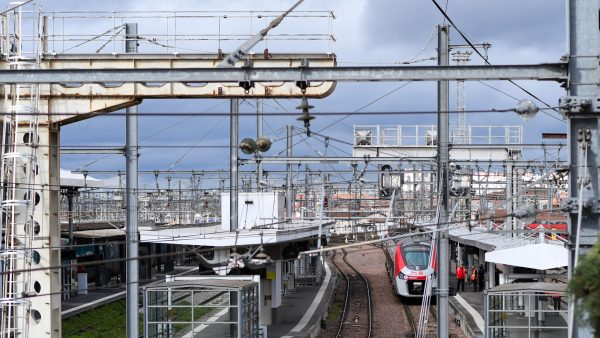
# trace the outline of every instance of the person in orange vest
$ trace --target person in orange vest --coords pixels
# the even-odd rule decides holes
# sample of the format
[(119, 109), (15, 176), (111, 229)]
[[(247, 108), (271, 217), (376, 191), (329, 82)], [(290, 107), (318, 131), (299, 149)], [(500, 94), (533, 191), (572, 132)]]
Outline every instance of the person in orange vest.
[(456, 270), (457, 285), (456, 290), (458, 292), (460, 288), (464, 293), (464, 283), (466, 275), (466, 271), (464, 266), (462, 263)]
[(475, 292), (477, 291), (478, 279), (478, 274), (477, 267), (475, 266), (472, 267), (470, 278), (471, 284), (473, 285), (474, 291)]

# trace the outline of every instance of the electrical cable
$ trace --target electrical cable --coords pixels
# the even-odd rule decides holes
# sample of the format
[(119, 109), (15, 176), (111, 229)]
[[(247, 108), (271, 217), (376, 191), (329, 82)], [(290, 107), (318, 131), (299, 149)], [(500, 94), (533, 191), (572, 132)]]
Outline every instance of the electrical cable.
[[(371, 101), (365, 105), (357, 109), (353, 112), (343, 117), (321, 129), (316, 132), (316, 133), (320, 133), (329, 128), (333, 126), (347, 118), (357, 113), (371, 105), (392, 94), (410, 84), (412, 82), (408, 82), (399, 86), (377, 98)], [(294, 147), (299, 143), (295, 143), (290, 147)], [(278, 154), (284, 153), (287, 149), (287, 148), (283, 151)]]
[[(438, 114), (438, 111), (427, 110), (419, 111), (414, 110), (406, 111), (374, 111), (362, 112), (358, 110), (350, 113), (341, 111), (319, 112), (311, 112), (310, 115), (321, 116), (337, 116), (341, 115), (345, 117), (335, 121), (336, 124), (348, 117), (355, 115), (429, 115)], [(187, 117), (191, 116), (210, 117), (230, 116), (230, 112), (220, 112), (216, 113), (200, 112), (140, 112), (131, 114), (140, 117)], [(514, 112), (516, 108), (504, 108), (500, 109), (494, 108), (488, 109), (476, 109), (460, 111), (466, 113), (503, 113)], [(262, 114), (266, 117), (287, 116), (297, 116), (299, 112), (269, 112)], [(113, 113), (95, 116), (95, 118), (110, 118), (121, 117), (131, 115), (125, 112), (115, 112)], [(256, 116), (256, 112), (240, 112), (239, 116)], [(50, 115), (57, 116), (72, 116), (72, 113), (61, 113), (55, 112)], [(20, 113), (19, 116), (35, 116), (40, 114), (32, 113)], [(540, 111), (556, 109), (561, 107), (549, 107), (547, 108), (539, 108)], [(450, 110), (442, 113), (453, 114), (458, 112), (458, 110)], [(12, 113), (2, 112), (0, 116), (9, 116), (13, 115)], [(363, 109), (376, 102), (374, 101), (359, 109)], [(332, 124), (318, 131), (321, 132), (334, 124)], [(381, 100), (383, 96), (376, 99)], [(393, 93), (388, 91), (388, 95)]]
[[(576, 229), (573, 268), (577, 269), (579, 258), (579, 254), (581, 231), (583, 204), (584, 204), (583, 197), (584, 187), (588, 184), (587, 179), (587, 166), (588, 148), (587, 141), (583, 139), (580, 147), (581, 153), (579, 157), (583, 159), (583, 162), (579, 165), (580, 171), (583, 171), (583, 175), (579, 178), (579, 189), (577, 217)], [(574, 307), (570, 304), (574, 304), (576, 300), (574, 298), (569, 305), (570, 308), (568, 322), (568, 326), (571, 327), (575, 324), (574, 316)]]
[[(76, 266), (89, 266), (122, 262), (133, 260), (167, 257), (179, 255), (182, 252), (171, 252), (169, 253), (152, 254), (126, 258), (128, 257), (105, 259), (85, 262), (81, 262), (76, 264), (63, 264), (56, 266), (45, 267), (17, 270), (9, 272), (0, 272), (0, 276), (12, 273), (19, 273), (27, 271), (38, 271), (53, 270)], [(465, 221), (461, 220), (451, 221), (441, 223), (435, 223), (424, 225), (419, 225), (415, 224), (408, 230), (413, 230), (422, 229), (431, 226), (447, 225), (449, 230), (454, 229), (463, 228)], [(196, 248), (183, 253), (209, 253), (213, 252), (213, 249), (207, 248)], [(160, 240), (163, 242), (168, 241), (178, 241), (187, 238), (194, 238), (200, 235), (197, 234), (181, 236), (176, 238)], [(501, 217), (493, 216), (478, 219), (478, 221), (492, 220), (500, 218), (505, 218), (517, 216), (514, 212)], [(387, 241), (397, 239), (402, 237), (397, 236), (395, 237), (389, 237), (379, 241)], [(326, 251), (333, 250), (340, 247), (331, 247), (330, 249), (321, 251)], [(495, 231), (485, 231), (482, 233), (495, 233)], [(441, 231), (436, 229), (437, 230), (428, 231), (431, 233)], [(53, 249), (52, 245), (47, 247), (43, 249)], [(536, 214), (542, 212), (542, 210), (536, 210)], [(423, 234), (427, 232), (421, 232), (413, 235)], [(244, 235), (245, 236), (253, 236), (252, 234)], [(314, 250), (307, 252), (310, 253), (314, 253)], [(479, 235), (479, 233), (475, 233), (472, 235)], [(231, 234), (231, 232), (223, 232), (226, 233)], [(250, 247), (253, 245), (249, 245), (245, 247)]]
[[(165, 170), (167, 171), (172, 170), (175, 166), (181, 162), (186, 156), (190, 154), (192, 150), (208, 137), (225, 119), (225, 117), (221, 119), (214, 125), (214, 126), (195, 143), (193, 147), (191, 147), (174, 162)], [(236, 146), (238, 145), (233, 145)]]
[[(441, 7), (436, 0), (431, 0), (444, 17), (456, 30), (459, 34), (464, 40), (473, 50), (477, 54), (483, 59), (486, 65), (491, 65), (487, 58), (483, 56), (480, 52), (458, 27), (448, 15)], [(530, 96), (543, 104), (548, 108), (550, 108), (556, 112), (559, 113), (558, 109), (553, 108), (547, 103), (540, 98), (535, 95), (531, 92), (518, 84), (512, 80), (506, 80)], [(544, 111), (541, 111), (545, 114), (561, 122), (566, 123), (566, 121), (548, 113)]]
[[(168, 130), (191, 120), (197, 116), (192, 116), (188, 118), (178, 121), (151, 134), (141, 139), (140, 141), (144, 141), (149, 139)], [(81, 169), (89, 167), (89, 166), (109, 157), (111, 155), (106, 155), (101, 157), (96, 160), (77, 168), (77, 170), (81, 170)], [(227, 102), (228, 101), (223, 101), (210, 107), (204, 110), (203, 112), (207, 112), (211, 111), (211, 110), (219, 107)]]

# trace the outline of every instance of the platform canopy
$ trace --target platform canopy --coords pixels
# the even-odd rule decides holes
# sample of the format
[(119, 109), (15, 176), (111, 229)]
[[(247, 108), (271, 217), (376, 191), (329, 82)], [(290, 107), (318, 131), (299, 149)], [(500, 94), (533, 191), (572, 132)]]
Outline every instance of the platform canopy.
[(568, 266), (568, 251), (565, 247), (558, 245), (543, 243), (538, 243), (494, 251), (485, 253), (485, 261), (494, 263), (529, 268), (539, 270), (544, 270)]
[(82, 174), (77, 173), (73, 173), (70, 171), (60, 168), (60, 182), (61, 188), (99, 188), (103, 187), (103, 181), (92, 177), (88, 175), (86, 177)]

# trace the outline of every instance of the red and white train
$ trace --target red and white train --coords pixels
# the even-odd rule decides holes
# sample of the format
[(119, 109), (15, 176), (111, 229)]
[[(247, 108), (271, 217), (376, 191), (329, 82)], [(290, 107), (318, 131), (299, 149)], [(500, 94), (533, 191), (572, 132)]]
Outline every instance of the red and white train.
[[(385, 250), (386, 262), (386, 268), (393, 287), (396, 294), (403, 297), (422, 297), (425, 289), (427, 278), (435, 279), (435, 258), (436, 252), (431, 250), (432, 241), (430, 236), (417, 235), (415, 236), (407, 237), (396, 241)], [(430, 260), (431, 252), (433, 252), (433, 260)]]

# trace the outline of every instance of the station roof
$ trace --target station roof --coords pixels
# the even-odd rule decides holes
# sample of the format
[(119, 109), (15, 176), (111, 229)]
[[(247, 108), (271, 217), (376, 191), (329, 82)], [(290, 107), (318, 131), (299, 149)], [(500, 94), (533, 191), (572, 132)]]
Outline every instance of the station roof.
[(559, 245), (543, 243), (538, 243), (503, 249), (485, 253), (485, 261), (490, 262), (513, 266), (517, 266), (539, 270), (544, 270), (568, 266), (568, 259), (569, 251), (564, 247)]
[(562, 283), (535, 282), (534, 282), (532, 283), (508, 283), (497, 286), (491, 289), (486, 290), (487, 293), (493, 293), (517, 291), (522, 291), (545, 292), (566, 292), (566, 284)]
[(73, 173), (70, 171), (60, 168), (60, 186), (64, 188), (99, 188), (103, 187), (103, 181), (92, 177), (88, 175), (84, 176), (83, 174)]
[[(552, 241), (552, 244), (546, 243), (539, 243), (539, 236), (532, 236), (524, 234), (514, 237), (498, 232), (499, 233), (490, 232), (486, 228), (479, 226), (474, 226), (470, 229), (466, 226), (456, 227), (449, 230), (449, 236), (451, 240), (462, 244), (479, 248), (485, 251), (485, 261), (506, 265), (524, 267), (539, 270), (544, 270), (562, 267), (568, 265), (568, 251), (562, 244), (562, 242)], [(435, 225), (428, 226), (431, 230), (435, 229)]]
[(97, 230), (92, 230), (74, 231), (73, 234), (74, 237), (83, 238), (88, 238), (92, 239), (105, 238), (117, 237), (126, 235), (125, 229), (101, 229)]
[[(244, 246), (251, 245), (272, 244), (306, 239), (318, 236), (319, 230), (319, 222), (308, 220), (294, 220), (290, 223), (284, 224), (281, 229), (262, 228), (240, 229), (237, 231), (224, 231), (219, 224), (208, 226), (180, 227), (160, 227), (162, 228), (140, 226), (140, 241), (144, 242), (191, 245), (222, 247)], [(322, 234), (326, 234), (329, 229), (333, 227), (334, 222), (322, 222)]]
[(449, 234), (450, 239), (459, 243), (479, 248), (488, 251), (502, 250), (513, 247), (517, 247), (526, 245), (535, 244), (537, 239), (525, 236), (512, 237), (499, 233), (490, 232), (485, 228), (479, 226), (475, 226), (470, 229), (466, 226), (450, 229)]
[(245, 288), (259, 284), (254, 281), (248, 280), (230, 279), (216, 278), (214, 279), (206, 279), (184, 280), (180, 280), (155, 283), (147, 287), (148, 290), (158, 290), (166, 288), (173, 288), (188, 289), (203, 288), (201, 289), (212, 288)]

